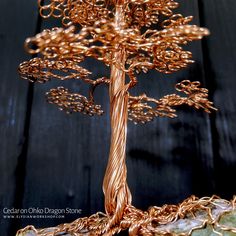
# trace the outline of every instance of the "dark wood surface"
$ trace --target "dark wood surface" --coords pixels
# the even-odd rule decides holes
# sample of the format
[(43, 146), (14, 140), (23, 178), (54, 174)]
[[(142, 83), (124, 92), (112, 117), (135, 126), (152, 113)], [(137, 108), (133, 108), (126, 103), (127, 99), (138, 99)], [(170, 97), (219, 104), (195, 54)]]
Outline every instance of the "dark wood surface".
[(24, 0), (11, 3), (7, 0), (0, 0), (0, 13), (1, 17), (0, 24), (0, 43), (1, 47), (0, 60), (0, 75), (1, 79), (0, 94), (0, 180), (0, 207), (1, 211), (0, 228), (1, 235), (13, 235), (8, 233), (12, 223), (12, 221), (3, 218), (2, 212), (4, 208), (11, 208), (14, 206), (20, 206), (23, 197), (21, 189), (24, 189), (24, 175), (25, 170), (26, 154), (28, 147), (27, 143), (28, 139), (27, 135), (28, 131), (29, 116), (28, 105), (29, 104), (28, 97), (29, 85), (23, 81), (18, 79), (17, 70), (18, 65), (21, 60), (29, 59), (29, 56), (21, 49), (25, 39), (29, 34), (34, 34), (37, 26), (37, 19), (38, 17), (36, 4), (32, 1)]
[[(104, 211), (103, 203), (102, 182), (109, 152), (109, 108), (107, 91), (105, 87), (97, 91), (96, 97), (106, 112), (104, 116), (91, 118), (80, 114), (67, 115), (45, 102), (44, 94), (51, 88), (61, 85), (82, 93), (86, 90), (80, 82), (51, 82), (44, 85), (37, 84), (31, 85), (19, 79), (17, 73), (17, 64), (30, 57), (24, 53), (23, 46), (24, 39), (56, 23), (49, 20), (41, 22), (37, 14), (37, 1), (13, 1), (1, 0), (0, 5), (1, 18), (0, 25), (0, 69), (1, 73), (0, 102), (0, 218), (0, 235), (14, 235), (16, 229), (31, 224), (40, 227), (52, 226), (64, 222), (69, 222), (79, 217), (89, 215), (98, 211)], [(196, 63), (178, 73), (167, 76), (152, 71), (140, 77), (138, 86), (131, 93), (136, 94), (146, 93), (157, 98), (174, 91), (174, 85), (183, 79), (200, 80), (210, 91), (210, 96), (219, 110), (216, 114), (209, 115), (187, 108), (180, 109), (176, 119), (161, 118), (145, 125), (128, 125), (127, 159), (128, 171), (128, 180), (133, 196), (134, 205), (145, 210), (151, 205), (159, 205), (179, 202), (193, 194), (200, 196), (216, 194), (229, 199), (236, 193), (235, 179), (236, 165), (236, 122), (236, 95), (235, 65), (236, 55), (236, 18), (234, 11), (236, 4), (235, 0), (180, 0), (181, 6), (178, 12), (195, 16), (194, 23), (209, 28), (212, 35), (201, 42), (194, 42), (189, 47), (193, 53)], [(82, 209), (82, 214), (67, 214), (65, 219), (3, 219), (3, 208), (65, 208)], [(110, 74), (108, 69), (88, 59), (86, 66), (93, 71), (94, 78)]]

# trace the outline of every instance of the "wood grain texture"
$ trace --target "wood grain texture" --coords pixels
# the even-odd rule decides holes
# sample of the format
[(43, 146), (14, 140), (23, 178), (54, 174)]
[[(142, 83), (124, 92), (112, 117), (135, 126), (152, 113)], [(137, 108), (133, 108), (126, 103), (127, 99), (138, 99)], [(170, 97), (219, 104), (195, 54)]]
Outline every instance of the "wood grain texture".
[(12, 221), (3, 218), (3, 208), (6, 207), (10, 208), (20, 204), (20, 199), (16, 196), (21, 197), (16, 184), (22, 185), (24, 168), (21, 167), (25, 157), (24, 154), (26, 138), (25, 125), (27, 110), (27, 102), (28, 84), (20, 80), (17, 72), (17, 68), (20, 61), (25, 58), (28, 58), (22, 47), (24, 41), (28, 34), (34, 33), (37, 22), (37, 9), (35, 4), (26, 0), (19, 1), (15, 0), (10, 3), (6, 0), (0, 0), (0, 13), (1, 17), (0, 24), (0, 45), (1, 49), (0, 58), (0, 68), (1, 74), (0, 78), (1, 82), (0, 91), (0, 173), (0, 207), (1, 211), (0, 216), (0, 229), (1, 235), (8, 235)]
[[(109, 138), (110, 134), (109, 123), (109, 104), (108, 89), (106, 86), (99, 88), (95, 93), (95, 97), (98, 103), (102, 105), (106, 113), (103, 117), (91, 117), (80, 114), (75, 114), (69, 115), (59, 111), (57, 107), (47, 103), (44, 96), (47, 91), (58, 86), (63, 86), (68, 88), (72, 91), (88, 96), (88, 86), (79, 81), (57, 81), (55, 80), (45, 84), (35, 84), (32, 114), (31, 119), (29, 149), (28, 153), (27, 172), (25, 187), (24, 202), (23, 206), (27, 208), (32, 206), (42, 208), (46, 207), (51, 208), (66, 208), (81, 209), (83, 214), (67, 214), (65, 219), (50, 219), (43, 223), (41, 219), (31, 221), (23, 220), (21, 224), (27, 224), (32, 223), (38, 226), (49, 226), (71, 221), (76, 218), (89, 215), (93, 212), (100, 211), (104, 211), (104, 203), (102, 189), (102, 183), (109, 151)], [(83, 66), (93, 72), (92, 79), (108, 75), (108, 70), (104, 67), (102, 63), (98, 63), (94, 60), (89, 59), (83, 62)], [(42, 25), (42, 29), (52, 27), (61, 24), (56, 20), (45, 20)], [(37, 193), (37, 197), (32, 199), (32, 193)]]
[[(184, 108), (177, 111), (179, 117), (174, 119), (163, 118), (157, 119), (153, 122), (142, 126), (134, 126), (130, 123), (128, 137), (128, 173), (129, 181), (134, 200), (134, 205), (146, 209), (151, 205), (161, 205), (165, 203), (175, 203), (179, 202), (191, 194), (196, 194), (200, 196), (213, 193), (213, 181), (212, 177), (213, 171), (213, 155), (211, 147), (209, 116), (202, 111), (195, 111), (191, 108)], [(193, 58), (197, 62), (186, 69), (174, 74), (167, 76), (153, 72), (149, 73), (145, 78), (141, 78), (139, 86), (139, 93), (146, 92), (148, 96), (157, 98), (169, 93), (173, 93), (175, 84), (183, 79), (198, 80), (205, 84), (204, 77), (201, 42), (194, 42), (188, 47), (193, 53)], [(180, 1), (182, 4), (180, 8), (177, 12), (187, 16), (194, 15), (194, 23), (199, 24), (198, 1)]]
[(236, 7), (236, 2), (232, 0), (225, 1), (221, 0), (201, 0), (200, 2), (202, 18), (203, 23), (211, 29), (211, 37), (203, 41), (204, 57), (206, 75), (208, 82), (208, 86), (211, 92), (211, 96), (219, 110), (216, 115), (211, 117), (212, 137), (212, 144), (214, 153), (215, 187), (216, 187), (215, 192), (223, 197), (229, 198), (235, 193), (236, 187), (231, 185), (236, 176), (235, 172), (236, 168), (236, 149), (235, 145), (236, 139), (236, 124), (235, 120), (236, 116), (236, 101), (235, 96), (236, 82), (235, 78), (236, 72), (235, 62), (236, 58), (236, 35), (235, 31), (236, 21), (236, 17), (234, 10)]
[[(103, 209), (103, 197), (101, 189), (101, 185), (108, 156), (109, 144), (109, 122), (108, 96), (98, 90), (97, 95), (106, 107), (106, 114), (100, 118), (91, 118), (78, 114), (69, 116), (59, 112), (56, 108), (51, 106), (46, 103), (43, 96), (46, 91), (59, 84), (64, 85), (66, 83), (52, 82), (45, 85), (36, 85), (35, 89), (30, 131), (29, 154), (27, 166), (26, 190), (23, 203), (26, 208), (31, 206), (57, 208), (64, 207), (81, 208), (84, 215)], [(183, 109), (179, 114), (179, 118), (175, 120), (165, 119), (160, 119), (144, 126), (136, 126), (129, 124), (127, 157), (129, 182), (133, 193), (135, 205), (142, 208), (155, 204), (159, 205), (168, 202), (178, 202), (193, 193), (204, 195), (211, 187), (211, 180), (209, 176), (212, 170), (212, 150), (205, 147), (211, 147), (208, 133), (210, 128), (207, 115), (195, 112), (190, 109)], [(203, 73), (201, 43), (193, 43), (190, 48), (197, 63), (185, 70), (170, 76), (164, 76), (155, 72), (151, 72), (145, 76), (141, 76), (139, 87), (133, 92), (138, 93), (146, 92), (150, 96), (158, 97), (173, 92), (175, 83), (183, 79), (201, 80)], [(195, 23), (199, 23), (198, 16), (198, 5), (196, 0), (184, 3), (180, 11), (187, 15), (195, 15)], [(104, 76), (103, 67), (93, 61), (88, 61), (87, 65), (93, 72), (95, 77)], [(74, 91), (85, 92), (78, 81), (67, 83)], [(62, 220), (50, 220), (46, 226), (58, 223)], [(199, 171), (201, 171), (203, 180), (199, 186)], [(41, 224), (42, 220), (36, 220), (33, 224)], [(37, 192), (37, 197), (32, 199), (33, 192)], [(44, 22), (44, 28), (52, 26)], [(73, 216), (68, 216), (68, 220)]]
[[(21, 228), (28, 224), (33, 224), (37, 227), (45, 227), (71, 221), (79, 217), (104, 210), (103, 202), (102, 183), (109, 152), (110, 139), (108, 91), (106, 87), (98, 88), (95, 96), (106, 112), (104, 116), (91, 118), (80, 114), (67, 115), (45, 101), (44, 95), (49, 89), (61, 85), (86, 95), (86, 87), (78, 81), (59, 82), (55, 81), (43, 85), (37, 84), (28, 92), (28, 83), (18, 79), (16, 68), (20, 61), (26, 59), (23, 49), (23, 42), (26, 37), (34, 35), (37, 27), (37, 1), (16, 1), (12, 4), (6, 0), (0, 0), (0, 12), (5, 20), (0, 22), (0, 43), (1, 47), (0, 62), (1, 79), (0, 96), (0, 187), (0, 208), (13, 207), (16, 203), (22, 207), (76, 208), (82, 210), (82, 214), (67, 214), (65, 219), (24, 219), (17, 221), (1, 220), (0, 229), (1, 235), (11, 235), (15, 228)], [(177, 203), (192, 194), (200, 196), (217, 194), (230, 199), (235, 192), (235, 186), (229, 181), (235, 178), (236, 164), (236, 152), (234, 144), (236, 140), (235, 117), (236, 108), (235, 87), (235, 53), (236, 49), (235, 36), (236, 17), (233, 10), (236, 6), (235, 0), (180, 0), (181, 8), (175, 12), (195, 16), (194, 23), (211, 29), (211, 36), (202, 42), (193, 42), (189, 48), (193, 53), (196, 63), (178, 73), (166, 76), (153, 71), (139, 77), (139, 86), (129, 92), (137, 95), (145, 92), (148, 96), (158, 98), (174, 91), (174, 85), (183, 79), (198, 80), (210, 90), (211, 96), (220, 112), (209, 116), (201, 111), (194, 111), (190, 108), (181, 108), (178, 113), (179, 117), (175, 119), (161, 118), (145, 125), (128, 124), (127, 162), (128, 168), (128, 182), (132, 192), (134, 205), (145, 210), (149, 205), (161, 205), (165, 203)], [(93, 60), (87, 60), (84, 66), (93, 71), (93, 78), (109, 75), (109, 69)], [(44, 20), (42, 28), (51, 28), (57, 21)], [(32, 112), (29, 111), (30, 105), (26, 100), (33, 95)]]

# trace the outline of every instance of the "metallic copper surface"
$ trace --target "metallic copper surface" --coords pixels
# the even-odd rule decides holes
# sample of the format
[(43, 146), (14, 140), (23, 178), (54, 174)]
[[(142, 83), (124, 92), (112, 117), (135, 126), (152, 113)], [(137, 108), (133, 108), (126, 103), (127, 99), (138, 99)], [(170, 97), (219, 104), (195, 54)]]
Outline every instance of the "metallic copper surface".
[[(129, 205), (124, 210), (124, 216), (120, 223), (109, 229), (107, 229), (107, 225), (109, 225), (110, 219), (108, 215), (99, 212), (89, 217), (80, 218), (72, 222), (59, 225), (55, 227), (43, 229), (37, 229), (31, 225), (24, 228), (18, 231), (17, 236), (21, 236), (25, 232), (33, 232), (38, 236), (52, 236), (59, 235), (59, 233), (67, 233), (74, 236), (91, 235), (113, 235), (125, 229), (129, 229), (129, 235), (134, 236), (134, 235), (149, 236), (187, 236), (191, 235), (194, 230), (205, 228), (207, 224), (217, 235), (223, 236), (226, 235), (219, 230), (223, 230), (228, 233), (236, 233), (236, 227), (234, 226), (230, 227), (220, 223), (221, 216), (229, 214), (230, 210), (226, 210), (219, 214), (216, 218), (213, 213), (215, 207), (221, 207), (220, 203), (224, 203), (224, 208), (232, 209), (236, 210), (236, 195), (232, 201), (223, 200), (216, 196), (206, 197), (200, 199), (194, 196), (192, 196), (178, 205), (165, 205), (161, 207), (150, 207), (146, 212)], [(193, 219), (191, 220), (197, 219), (197, 215), (199, 212), (207, 216), (204, 220), (200, 220), (198, 226), (191, 228), (188, 232), (180, 234), (174, 233), (169, 230), (164, 228), (166, 224), (175, 222), (186, 217)]]
[[(209, 113), (215, 109), (208, 99), (208, 90), (201, 87), (199, 82), (193, 82), (185, 80), (176, 85), (176, 90), (185, 95), (171, 94), (159, 99), (150, 98), (145, 94), (135, 97), (129, 93), (129, 89), (137, 85), (137, 75), (141, 72), (145, 73), (152, 68), (163, 73), (172, 73), (186, 67), (193, 62), (191, 52), (185, 50), (184, 46), (191, 41), (200, 39), (210, 33), (207, 29), (190, 24), (192, 17), (185, 17), (173, 12), (178, 6), (177, 2), (172, 0), (50, 0), (44, 5), (38, 0), (40, 15), (45, 18), (53, 17), (62, 19), (62, 24), (67, 28), (54, 28), (50, 30), (45, 30), (33, 37), (26, 39), (25, 48), (31, 54), (40, 56), (20, 64), (19, 73), (22, 78), (34, 82), (44, 83), (52, 79), (67, 80), (75, 79), (80, 80), (88, 84), (88, 97), (72, 92), (63, 87), (51, 89), (46, 95), (48, 102), (56, 105), (67, 113), (78, 112), (90, 115), (99, 115), (103, 113), (101, 106), (95, 103), (94, 92), (99, 85), (109, 85), (111, 128), (111, 138), (109, 158), (103, 184), (106, 214), (100, 213), (49, 229), (36, 230), (32, 225), (19, 231), (18, 235), (30, 229), (38, 235), (50, 236), (65, 232), (75, 235), (111, 235), (128, 228), (130, 235), (171, 235), (168, 231), (162, 232), (154, 225), (165, 224), (175, 221), (199, 210), (205, 210), (211, 219), (211, 209), (209, 205), (214, 204), (216, 197), (199, 199), (192, 197), (177, 206), (152, 207), (146, 212), (139, 210), (132, 206), (132, 199), (127, 182), (127, 172), (125, 160), (127, 128), (128, 119), (136, 123), (145, 123), (156, 117), (176, 117), (176, 107), (182, 105), (191, 106)], [(80, 65), (87, 57), (92, 57), (102, 62), (111, 69), (110, 78), (93, 78), (92, 73)], [(235, 206), (235, 199), (231, 202), (226, 203)], [(220, 223), (215, 221), (208, 221), (213, 225)], [(229, 228), (228, 231), (235, 232), (236, 228)], [(203, 222), (202, 227), (207, 223)]]

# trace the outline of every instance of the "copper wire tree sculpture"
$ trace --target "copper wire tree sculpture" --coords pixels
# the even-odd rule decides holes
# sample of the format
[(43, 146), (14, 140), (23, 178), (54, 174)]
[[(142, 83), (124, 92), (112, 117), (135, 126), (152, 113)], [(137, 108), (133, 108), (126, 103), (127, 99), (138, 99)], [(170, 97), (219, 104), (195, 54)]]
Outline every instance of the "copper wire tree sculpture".
[[(137, 74), (153, 69), (163, 73), (172, 73), (186, 67), (193, 62), (191, 52), (183, 50), (183, 46), (194, 40), (198, 40), (209, 34), (208, 30), (194, 25), (189, 25), (193, 17), (185, 17), (180, 14), (174, 14), (173, 10), (179, 6), (175, 0), (52, 0), (44, 6), (41, 0), (38, 0), (40, 15), (45, 18), (51, 17), (60, 18), (65, 28), (54, 28), (50, 30), (45, 30), (34, 37), (26, 39), (25, 48), (31, 54), (41, 55), (19, 65), (19, 72), (21, 77), (32, 82), (44, 83), (52, 79), (67, 80), (81, 80), (89, 85), (89, 97), (74, 93), (63, 87), (51, 89), (46, 95), (49, 103), (55, 104), (68, 113), (79, 112), (90, 115), (99, 115), (103, 113), (101, 106), (96, 104), (94, 97), (94, 91), (98, 85), (105, 84), (109, 86), (111, 127), (111, 141), (109, 158), (103, 184), (106, 214), (98, 213), (87, 218), (81, 218), (69, 224), (64, 224), (53, 228), (37, 230), (31, 225), (19, 231), (18, 235), (31, 229), (36, 235), (59, 235), (64, 232), (73, 235), (112, 235), (128, 228), (130, 235), (164, 235), (169, 232), (154, 226), (172, 222), (186, 214), (189, 210), (193, 211), (209, 204), (217, 197), (202, 199), (192, 197), (178, 206), (153, 207), (144, 212), (133, 207), (131, 195), (127, 182), (127, 172), (125, 160), (127, 127), (127, 121), (131, 120), (135, 123), (146, 123), (157, 117), (176, 117), (175, 107), (185, 104), (209, 113), (215, 109), (208, 99), (208, 89), (202, 88), (199, 82), (192, 82), (185, 80), (176, 85), (176, 90), (183, 93), (184, 97), (176, 94), (167, 95), (160, 99), (150, 98), (143, 94), (137, 97), (130, 95), (129, 90), (137, 84)], [(111, 71), (110, 78), (103, 77), (91, 80), (91, 72), (79, 65), (87, 57), (92, 57), (104, 63)]]

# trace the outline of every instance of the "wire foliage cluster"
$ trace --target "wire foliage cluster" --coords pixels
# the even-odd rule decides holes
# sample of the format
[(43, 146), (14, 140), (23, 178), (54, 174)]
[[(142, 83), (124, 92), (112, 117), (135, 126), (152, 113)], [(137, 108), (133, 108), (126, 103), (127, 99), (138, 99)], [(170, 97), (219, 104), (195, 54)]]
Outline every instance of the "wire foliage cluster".
[[(109, 67), (115, 66), (123, 71), (129, 79), (128, 86), (132, 89), (137, 83), (137, 74), (141, 72), (145, 73), (152, 69), (165, 73), (172, 73), (181, 69), (193, 62), (191, 52), (184, 50), (183, 46), (192, 41), (200, 39), (209, 33), (207, 29), (193, 25), (189, 25), (193, 17), (185, 17), (180, 14), (174, 14), (173, 10), (178, 7), (178, 3), (172, 0), (127, 0), (123, 1), (101, 0), (50, 0), (44, 5), (38, 0), (41, 15), (46, 18), (51, 17), (62, 18), (63, 24), (68, 28), (54, 28), (50, 30), (45, 30), (34, 37), (28, 38), (25, 43), (25, 48), (29, 53), (42, 55), (20, 64), (19, 71), (21, 77), (30, 81), (43, 83), (53, 79), (67, 80), (72, 79), (81, 80), (89, 84), (89, 97), (85, 99), (73, 99), (79, 94), (71, 93), (66, 89), (67, 96), (59, 96), (56, 89), (47, 93), (49, 103), (58, 104), (60, 109), (70, 112), (81, 112), (92, 115), (97, 114), (102, 114), (100, 107), (94, 110), (90, 108), (96, 106), (93, 95), (98, 79), (92, 79), (92, 73), (80, 65), (88, 56), (104, 62)], [(182, 98), (176, 94), (168, 95), (158, 100), (142, 95), (135, 97), (129, 94), (129, 120), (139, 123), (150, 121), (157, 116), (176, 117), (174, 106), (185, 104), (198, 108), (202, 108), (209, 113), (213, 106), (207, 99), (207, 90), (203, 90), (197, 87), (186, 97)], [(117, 6), (122, 7), (123, 15), (122, 24), (122, 30), (116, 27), (114, 20)], [(114, 59), (114, 55), (121, 47), (125, 52), (125, 60), (123, 64)], [(99, 83), (109, 84), (109, 78)], [(83, 25), (82, 29), (78, 30), (78, 25)], [(157, 25), (158, 29), (153, 29), (152, 25)], [(161, 15), (165, 17), (160, 21)], [(188, 86), (193, 87), (194, 83)]]

